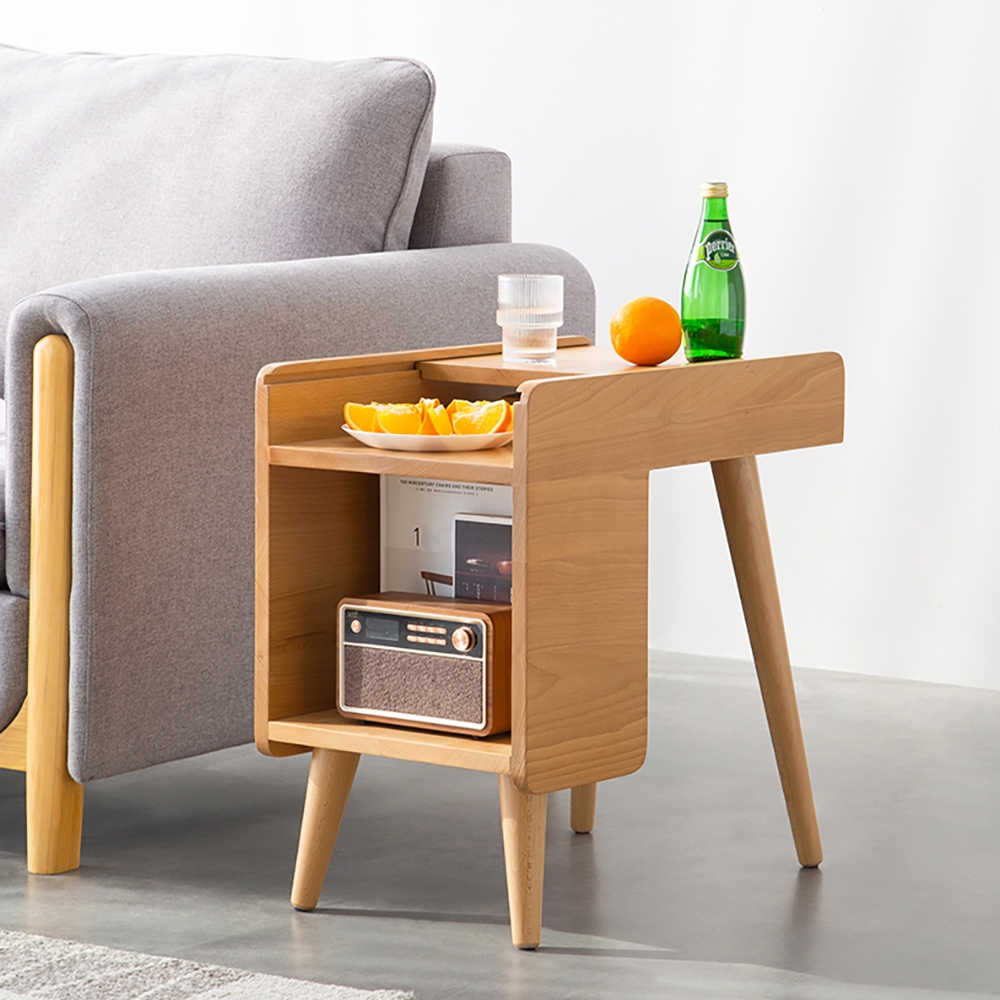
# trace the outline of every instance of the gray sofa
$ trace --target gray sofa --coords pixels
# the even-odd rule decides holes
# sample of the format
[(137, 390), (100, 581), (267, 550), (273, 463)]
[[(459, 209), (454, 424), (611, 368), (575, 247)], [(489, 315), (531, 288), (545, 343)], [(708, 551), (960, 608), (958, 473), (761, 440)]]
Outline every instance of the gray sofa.
[[(3, 363), (7, 426), (3, 582), (0, 596), (0, 738), (0, 765), (28, 771), (29, 870), (48, 872), (76, 867), (79, 857), (79, 810), (42, 791), (55, 758), (65, 787), (249, 741), (252, 737), (253, 611), (253, 398), (255, 373), (271, 361), (496, 340), (495, 275), (514, 270), (566, 275), (565, 333), (593, 336), (594, 302), (590, 277), (573, 257), (553, 247), (510, 244), (510, 161), (494, 149), (430, 145), (434, 82), (425, 66), (399, 58), (330, 63), (247, 57), (49, 55), (0, 47), (0, 313), (7, 327)], [(29, 686), (29, 613), (35, 588), (31, 552), (33, 351), (52, 334), (66, 337), (72, 349), (71, 583), (67, 611), (31, 618), (35, 650), (68, 614), (68, 681), (59, 681), (63, 722), (40, 723), (53, 693)]]

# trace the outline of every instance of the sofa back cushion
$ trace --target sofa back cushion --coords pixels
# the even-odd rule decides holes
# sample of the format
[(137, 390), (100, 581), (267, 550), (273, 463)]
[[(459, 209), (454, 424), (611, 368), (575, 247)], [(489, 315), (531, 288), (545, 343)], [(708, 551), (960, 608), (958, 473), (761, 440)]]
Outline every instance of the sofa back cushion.
[(244, 56), (165, 56), (51, 55), (0, 46), (0, 321), (5, 329), (11, 307), (23, 296), (59, 283), (111, 273), (159, 268), (295, 259), (406, 249), (425, 170), (430, 140), (434, 82), (426, 66), (404, 59), (369, 59), (333, 63)]

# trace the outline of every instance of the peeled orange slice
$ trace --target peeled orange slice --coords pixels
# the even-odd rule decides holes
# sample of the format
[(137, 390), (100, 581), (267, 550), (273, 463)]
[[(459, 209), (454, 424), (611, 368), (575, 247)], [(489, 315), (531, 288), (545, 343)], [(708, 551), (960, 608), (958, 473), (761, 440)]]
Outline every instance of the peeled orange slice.
[(435, 425), (432, 420), (430, 410), (421, 407), (422, 412), (421, 417), (421, 422), (417, 434), (424, 435), (437, 436), (438, 432)]
[(344, 420), (350, 428), (362, 431), (372, 431), (376, 412), (376, 404), (364, 404), (349, 402), (344, 404)]
[(422, 422), (422, 416), (418, 405), (409, 403), (391, 404), (379, 407), (376, 422), (383, 432), (395, 434), (414, 434), (419, 433)]
[(437, 434), (441, 436), (451, 435), (454, 433), (451, 420), (445, 407), (439, 404), (426, 412), (434, 427)]
[(472, 407), (474, 404), (466, 400), (459, 399), (455, 399), (447, 406), (446, 410), (448, 415), (453, 422), (456, 414), (460, 411)]
[(368, 404), (349, 402), (344, 404), (344, 419), (349, 429), (366, 432), (409, 435), (446, 436), (454, 434), (486, 434), (510, 431), (513, 427), (513, 410), (511, 404), (505, 400), (473, 402), (456, 398), (446, 408), (437, 398), (424, 397), (417, 403), (386, 403), (372, 402)]
[(510, 403), (504, 400), (507, 410), (505, 417), (501, 424), (497, 429), (497, 433), (510, 432), (513, 428), (513, 409)]
[(470, 404), (468, 408), (458, 410), (452, 417), (452, 423), (455, 434), (488, 434), (497, 432), (508, 417), (509, 404), (503, 399), (492, 402), (478, 402), (474, 404)]

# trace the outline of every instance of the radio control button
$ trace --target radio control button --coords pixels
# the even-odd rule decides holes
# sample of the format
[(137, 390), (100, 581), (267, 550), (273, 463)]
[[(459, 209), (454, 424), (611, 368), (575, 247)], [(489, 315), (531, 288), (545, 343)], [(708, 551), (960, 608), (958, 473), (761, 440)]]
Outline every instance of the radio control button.
[(353, 633), (357, 634), (361, 632), (362, 628), (362, 623), (360, 619), (353, 619), (350, 624), (350, 628)]
[(464, 626), (455, 629), (452, 634), (451, 639), (452, 644), (455, 649), (461, 652), (465, 652), (470, 650), (476, 645), (476, 636), (474, 631), (470, 628)]

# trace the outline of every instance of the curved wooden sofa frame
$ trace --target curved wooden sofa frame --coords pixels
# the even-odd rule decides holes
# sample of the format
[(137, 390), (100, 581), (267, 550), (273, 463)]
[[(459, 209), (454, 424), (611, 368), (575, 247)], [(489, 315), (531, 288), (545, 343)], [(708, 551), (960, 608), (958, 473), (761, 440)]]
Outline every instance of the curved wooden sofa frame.
[(28, 698), (15, 720), (0, 736), (0, 767), (26, 771), (27, 868), (33, 874), (54, 874), (79, 868), (83, 807), (83, 785), (73, 780), (67, 769), (69, 646), (69, 602), (71, 579), (72, 430), (74, 352), (66, 336), (50, 335), (39, 341), (34, 350), (28, 678)]

